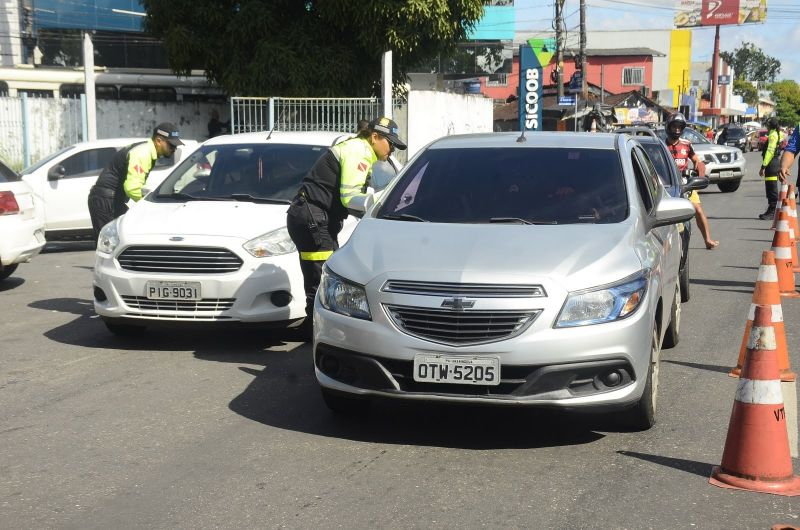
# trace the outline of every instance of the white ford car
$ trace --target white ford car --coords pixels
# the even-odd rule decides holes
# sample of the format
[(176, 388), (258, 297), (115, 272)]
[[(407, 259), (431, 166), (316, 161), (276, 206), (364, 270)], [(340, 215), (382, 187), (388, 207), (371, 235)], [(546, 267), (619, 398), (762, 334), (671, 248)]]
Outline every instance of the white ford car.
[[(304, 176), (326, 149), (350, 135), (330, 132), (263, 132), (211, 138), (204, 143), (157, 187), (125, 215), (104, 227), (99, 236), (94, 273), (94, 307), (110, 331), (120, 334), (137, 333), (149, 325), (182, 322), (227, 322), (288, 324), (305, 316), (305, 297), (298, 255), (286, 228), (286, 211)], [(377, 162), (373, 167), (372, 187), (379, 191), (397, 174), (395, 162)], [(338, 239), (343, 243), (355, 227), (355, 218), (349, 216)]]
[(0, 280), (7, 278), (16, 270), (19, 264), (29, 261), (41, 251), (45, 244), (44, 229), (44, 218), (40, 206), (36, 201), (33, 193), (29, 185), (22, 181), (18, 175), (6, 165), (0, 162)]
[[(22, 178), (33, 190), (43, 210), (47, 240), (92, 236), (92, 227), (87, 202), (89, 192), (100, 173), (111, 161), (116, 153), (129, 145), (146, 141), (146, 138), (113, 138), (75, 144), (54, 153), (22, 171)], [(197, 146), (197, 142), (190, 140), (184, 140), (185, 145), (178, 148), (172, 157), (159, 159), (148, 177), (148, 181), (160, 181), (181, 160)]]

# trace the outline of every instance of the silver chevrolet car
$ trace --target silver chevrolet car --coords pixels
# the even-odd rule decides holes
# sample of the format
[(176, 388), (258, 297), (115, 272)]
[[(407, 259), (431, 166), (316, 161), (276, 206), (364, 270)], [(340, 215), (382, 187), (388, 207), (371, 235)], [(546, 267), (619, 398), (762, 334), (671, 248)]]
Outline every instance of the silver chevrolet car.
[(633, 426), (647, 429), (655, 422), (660, 348), (677, 343), (679, 328), (681, 238), (675, 224), (689, 220), (695, 213), (690, 201), (668, 196), (643, 148), (627, 134), (541, 133), (506, 133), (452, 136), (437, 140), (420, 152), (367, 212), (348, 242), (327, 261), (314, 306), (314, 369), (328, 407), (339, 412), (358, 412), (374, 397), (589, 410), (621, 410)]

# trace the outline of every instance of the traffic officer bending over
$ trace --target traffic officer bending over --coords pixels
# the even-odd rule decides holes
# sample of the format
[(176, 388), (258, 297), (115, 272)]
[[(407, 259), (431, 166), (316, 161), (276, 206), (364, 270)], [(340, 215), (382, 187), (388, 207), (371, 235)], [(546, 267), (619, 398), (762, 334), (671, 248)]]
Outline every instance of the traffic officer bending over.
[(287, 229), (300, 255), (300, 264), (303, 275), (306, 300), (306, 318), (299, 330), (305, 340), (311, 338), (314, 299), (320, 282), (323, 264), (339, 246), (337, 237), (348, 214), (349, 203), (355, 196), (365, 195), (369, 175), (375, 160), (385, 161), (395, 148), (403, 150), (408, 146), (399, 138), (397, 124), (391, 119), (384, 117), (370, 122), (366, 129), (359, 132), (357, 137), (349, 139), (330, 148), (315, 164), (304, 178), (300, 188), (287, 213)]
[(161, 123), (154, 130), (151, 138), (145, 142), (131, 145), (117, 152), (109, 165), (101, 172), (89, 193), (88, 204), (95, 241), (104, 225), (122, 215), (128, 210), (127, 203), (129, 199), (139, 201), (142, 197), (142, 188), (158, 157), (170, 157), (178, 146), (183, 145), (178, 129), (172, 123)]

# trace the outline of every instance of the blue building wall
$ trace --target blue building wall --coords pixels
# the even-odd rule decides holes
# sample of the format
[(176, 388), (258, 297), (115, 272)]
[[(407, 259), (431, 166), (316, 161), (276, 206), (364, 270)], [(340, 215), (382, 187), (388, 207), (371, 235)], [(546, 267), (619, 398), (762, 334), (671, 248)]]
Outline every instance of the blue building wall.
[(112, 9), (116, 9), (140, 13), (145, 12), (142, 4), (136, 0), (79, 0), (68, 2), (61, 0), (33, 0), (34, 14), (34, 27), (39, 28), (80, 29), (137, 32), (142, 30), (143, 17), (134, 15), (113, 13)]
[(477, 23), (475, 28), (467, 37), (472, 40), (513, 40), (515, 31), (515, 9), (513, 5), (507, 6), (484, 6), (484, 17)]

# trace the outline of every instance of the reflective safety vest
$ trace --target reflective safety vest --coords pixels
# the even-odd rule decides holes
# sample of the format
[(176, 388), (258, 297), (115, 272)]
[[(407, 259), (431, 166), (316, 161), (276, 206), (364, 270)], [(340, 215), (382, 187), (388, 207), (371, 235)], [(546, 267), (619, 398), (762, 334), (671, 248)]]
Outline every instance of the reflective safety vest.
[(332, 147), (319, 159), (305, 177), (299, 191), (307, 200), (326, 211), (332, 219), (339, 220), (346, 218), (348, 214), (347, 209), (353, 197), (365, 194), (368, 179), (377, 156), (367, 140), (362, 138), (351, 138)]
[[(95, 184), (96, 187), (113, 191), (118, 200), (126, 203), (128, 198), (138, 201), (142, 198), (142, 189), (149, 174), (158, 156), (153, 140), (149, 139), (145, 142), (131, 145), (119, 151), (112, 160), (111, 164), (102, 171)], [(121, 199), (124, 192), (125, 199)]]
[(765, 171), (765, 181), (774, 181), (778, 180), (778, 174), (780, 171), (780, 166), (781, 150), (779, 146), (780, 140), (780, 134), (776, 129), (771, 129), (768, 135), (768, 139), (765, 150), (763, 154), (762, 167)]

